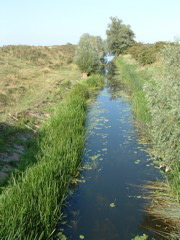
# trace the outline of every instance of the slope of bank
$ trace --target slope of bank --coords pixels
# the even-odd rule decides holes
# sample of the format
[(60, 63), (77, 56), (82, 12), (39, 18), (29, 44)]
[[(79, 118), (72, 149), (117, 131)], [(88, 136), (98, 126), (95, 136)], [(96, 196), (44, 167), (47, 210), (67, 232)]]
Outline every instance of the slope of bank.
[(26, 157), (30, 156), (28, 164), (29, 166), (26, 170), (17, 174), (3, 191), (0, 196), (0, 239), (48, 239), (51, 235), (56, 224), (57, 216), (60, 216), (60, 209), (67, 193), (69, 184), (77, 173), (80, 162), (80, 158), (84, 143), (84, 125), (86, 113), (87, 100), (94, 91), (103, 85), (103, 77), (96, 75), (89, 78), (74, 85), (72, 89), (59, 104), (57, 104), (52, 115), (40, 128), (33, 146), (30, 147), (24, 158), (26, 162)]
[(68, 45), (49, 48), (45, 47), (17, 46), (7, 46), (0, 48), (0, 74), (1, 78), (0, 87), (0, 182), (8, 177), (9, 173), (13, 171), (19, 164), (19, 160), (25, 149), (29, 147), (30, 143), (38, 131), (42, 123), (51, 116), (53, 109), (57, 102), (61, 101), (65, 95), (81, 77), (81, 73), (76, 65), (72, 64), (75, 50), (75, 46)]
[(179, 93), (178, 89), (179, 73), (180, 56), (179, 45), (175, 46), (166, 46), (162, 53), (161, 59), (161, 63), (148, 67), (141, 67), (136, 64), (132, 64), (127, 57), (118, 57), (114, 62), (114, 66), (116, 73), (118, 76), (115, 81), (117, 82), (127, 90), (130, 97), (138, 126), (146, 139), (150, 140), (152, 147), (151, 152), (156, 164), (163, 170), (165, 181), (162, 183), (154, 183), (153, 186), (148, 186), (152, 195), (152, 205), (149, 209), (149, 213), (163, 220), (169, 227), (166, 232), (161, 232), (166, 236), (170, 236), (171, 239), (177, 239), (180, 235), (180, 214), (179, 210), (180, 196), (180, 166), (179, 155), (180, 151), (178, 142), (179, 130), (179, 117), (178, 113), (179, 105)]

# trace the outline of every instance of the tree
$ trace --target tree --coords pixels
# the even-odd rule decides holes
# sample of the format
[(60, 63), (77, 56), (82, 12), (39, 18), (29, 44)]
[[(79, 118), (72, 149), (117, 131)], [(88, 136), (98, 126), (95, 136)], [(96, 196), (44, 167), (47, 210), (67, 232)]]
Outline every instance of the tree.
[(113, 54), (118, 55), (124, 52), (126, 49), (134, 44), (134, 39), (135, 35), (133, 31), (131, 29), (130, 25), (126, 25), (122, 23), (124, 22), (116, 17), (110, 17), (112, 23), (108, 24), (108, 28), (106, 32), (107, 36), (107, 41), (109, 52)]
[(79, 43), (77, 47), (74, 59), (74, 61), (79, 67), (82, 72), (87, 72), (88, 74), (92, 72), (96, 72), (101, 69), (101, 68), (103, 64), (103, 60), (105, 55), (104, 46), (102, 39), (98, 36), (94, 36), (87, 34), (83, 34), (80, 39)]

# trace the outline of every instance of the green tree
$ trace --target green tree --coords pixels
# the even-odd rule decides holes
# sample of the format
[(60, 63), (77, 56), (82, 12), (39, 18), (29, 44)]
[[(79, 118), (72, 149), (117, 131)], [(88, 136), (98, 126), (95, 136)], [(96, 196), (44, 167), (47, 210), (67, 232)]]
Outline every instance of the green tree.
[(94, 72), (98, 72), (102, 67), (105, 55), (104, 44), (102, 40), (99, 36), (94, 36), (87, 34), (83, 34), (80, 39), (79, 43), (77, 47), (74, 59), (74, 61), (79, 67), (82, 72), (87, 72), (88, 74)]
[(108, 28), (106, 31), (107, 37), (107, 41), (109, 52), (113, 54), (118, 55), (124, 52), (126, 49), (134, 44), (134, 39), (135, 35), (133, 31), (131, 29), (130, 25), (126, 25), (122, 23), (124, 22), (116, 17), (110, 17), (112, 23), (108, 24)]

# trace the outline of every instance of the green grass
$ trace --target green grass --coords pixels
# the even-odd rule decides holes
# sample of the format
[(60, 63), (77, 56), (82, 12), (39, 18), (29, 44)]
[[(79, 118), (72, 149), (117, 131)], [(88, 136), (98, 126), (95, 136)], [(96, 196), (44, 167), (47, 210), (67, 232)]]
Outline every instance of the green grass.
[(137, 70), (137, 66), (134, 64), (127, 64), (125, 60), (117, 58), (115, 63), (117, 68), (119, 72), (119, 79), (121, 83), (124, 83), (125, 87), (129, 94), (131, 98), (131, 101), (133, 105), (133, 110), (136, 117), (138, 121), (142, 125), (146, 125), (150, 122), (151, 118), (150, 114), (148, 110), (147, 102), (144, 91), (143, 90), (144, 83), (150, 80), (150, 76), (147, 72), (143, 71), (139, 72)]
[(87, 100), (90, 94), (89, 89), (93, 87), (102, 86), (102, 81), (103, 77), (98, 76), (96, 79), (100, 83), (94, 82), (93, 78), (88, 79), (82, 83), (77, 83), (60, 104), (56, 108), (51, 118), (47, 120), (40, 130), (37, 138), (38, 147), (32, 164), (28, 167), (29, 163), (24, 167), (25, 171), (21, 171), (9, 184), (3, 191), (0, 197), (0, 239), (7, 240), (20, 239), (48, 239), (57, 223), (57, 217), (61, 215), (61, 207), (68, 190), (68, 187), (71, 181), (76, 174), (80, 163), (81, 155), (84, 144), (84, 125), (86, 114)]

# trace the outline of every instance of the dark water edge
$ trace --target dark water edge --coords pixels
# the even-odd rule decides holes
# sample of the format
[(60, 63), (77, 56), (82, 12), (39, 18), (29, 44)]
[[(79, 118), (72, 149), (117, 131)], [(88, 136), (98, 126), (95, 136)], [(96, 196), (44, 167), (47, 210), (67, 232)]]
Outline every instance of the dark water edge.
[(155, 181), (161, 177), (158, 170), (154, 167), (150, 161), (146, 145), (139, 143), (138, 135), (133, 123), (133, 117), (130, 103), (126, 101), (121, 97), (113, 99), (107, 87), (99, 94), (95, 103), (89, 108), (86, 125), (87, 127), (87, 139), (84, 152), (82, 157), (82, 161), (84, 168), (81, 173), (80, 182), (75, 185), (71, 195), (68, 197), (66, 206), (64, 208), (64, 216), (63, 223), (59, 223), (57, 228), (69, 239), (77, 240), (83, 238), (89, 240), (127, 240), (132, 239), (137, 235), (147, 234), (150, 239), (164, 239), (158, 236), (148, 229), (154, 226), (157, 223), (152, 219), (143, 211), (147, 202), (146, 196), (143, 196), (143, 191), (138, 186), (145, 184), (146, 181)]

